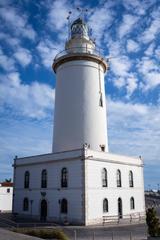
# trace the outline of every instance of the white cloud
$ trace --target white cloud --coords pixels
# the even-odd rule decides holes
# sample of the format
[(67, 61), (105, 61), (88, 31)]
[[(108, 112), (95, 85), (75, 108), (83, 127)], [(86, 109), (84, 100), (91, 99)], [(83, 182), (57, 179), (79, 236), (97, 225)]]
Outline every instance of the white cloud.
[(147, 57), (143, 57), (139, 63), (137, 65), (138, 70), (140, 74), (142, 74), (143, 79), (143, 83), (141, 83), (141, 86), (144, 91), (146, 91), (154, 88), (160, 85), (160, 70), (159, 66), (155, 60), (151, 58)]
[(16, 49), (14, 48), (20, 45), (20, 39), (18, 38), (12, 37), (8, 34), (3, 32), (0, 32), (0, 40), (5, 41), (11, 48)]
[(63, 50), (64, 48), (63, 44), (59, 43), (58, 45), (58, 43), (54, 43), (53, 41), (47, 39), (43, 41), (40, 41), (40, 42), (37, 47), (38, 53), (39, 53), (42, 60), (43, 65), (47, 68), (50, 68), (51, 70), (51, 67), (53, 60), (56, 55), (57, 54)]
[(126, 80), (126, 86), (127, 94), (127, 98), (129, 98), (137, 88), (138, 86), (137, 82), (138, 82), (137, 78), (133, 75), (134, 76), (130, 75), (132, 76), (128, 76)]
[(153, 56), (155, 45), (154, 41), (153, 43), (151, 43), (144, 53), (146, 54), (144, 55), (151, 56), (149, 57)]
[(54, 0), (50, 6), (48, 17), (49, 27), (55, 31), (60, 31), (64, 30), (64, 26), (67, 25), (67, 21), (66, 19), (68, 15), (68, 13), (71, 9), (70, 10), (70, 6), (68, 6), (68, 4), (66, 0), (60, 0), (62, 1), (56, 0), (55, 1)]
[(52, 89), (49, 85), (43, 84), (38, 83), (37, 81), (33, 82), (29, 85), (30, 84), (22, 84), (20, 77), (18, 72), (13, 72), (6, 75), (1, 75), (0, 78), (1, 79), (0, 86), (0, 100), (1, 110), (2, 110), (7, 106), (18, 115), (24, 115), (24, 116), (38, 119), (45, 118), (47, 115), (47, 111), (53, 109), (54, 93), (54, 89)]
[(26, 66), (31, 63), (32, 59), (32, 56), (29, 50), (21, 47), (20, 47), (17, 49), (16, 50), (13, 56), (14, 56), (14, 57), (19, 63), (20, 64), (25, 67)]
[(125, 14), (123, 17), (123, 20), (118, 30), (119, 38), (122, 38), (132, 31), (139, 18), (137, 16), (129, 14)]
[(155, 5), (156, 0), (149, 1), (145, 1), (135, 0), (134, 1), (128, 0), (123, 0), (123, 4), (126, 9), (131, 12), (140, 15), (145, 15), (148, 8), (150, 8), (154, 3)]
[(17, 68), (15, 68), (15, 63), (14, 59), (11, 58), (3, 53), (2, 49), (0, 49), (0, 67), (6, 71), (13, 71)]
[(142, 43), (143, 40), (143, 43), (148, 43), (154, 40), (159, 33), (160, 31), (160, 7), (155, 10), (156, 11), (151, 12), (151, 14), (152, 20), (149, 27), (146, 27), (145, 31), (142, 33), (139, 39)]
[(140, 104), (124, 103), (120, 101), (113, 101), (110, 99), (108, 99), (108, 110), (109, 120), (108, 118), (110, 151), (118, 153), (127, 155), (136, 156), (142, 155), (145, 161), (145, 164), (159, 164), (159, 160), (160, 150), (159, 145), (157, 144), (160, 140), (160, 130), (159, 126), (160, 118), (160, 111), (159, 106), (148, 106), (144, 104)]
[(158, 17), (152, 21), (148, 29), (147, 27), (140, 37), (140, 41), (143, 41), (143, 43), (148, 43), (152, 41), (156, 38), (156, 35), (158, 35), (160, 31), (160, 16), (158, 19)]
[(29, 25), (27, 21), (27, 17), (26, 15), (21, 13), (16, 9), (12, 7), (6, 6), (7, 7), (2, 7), (0, 10), (0, 16), (3, 21), (3, 23), (4, 27), (5, 25), (10, 29), (11, 29), (13, 34), (20, 36), (22, 36), (31, 40), (35, 40), (36, 34), (36, 33), (30, 24)]
[(89, 20), (89, 24), (93, 30), (93, 34), (96, 39), (96, 43), (99, 45), (101, 44), (101, 40), (103, 40), (105, 34), (106, 35), (107, 35), (107, 31), (106, 31), (108, 27), (112, 24), (113, 20), (114, 12), (109, 8), (109, 4), (107, 3), (101, 7), (95, 8), (93, 12), (90, 16)]
[(126, 56), (123, 56), (119, 57), (111, 59), (111, 69), (116, 76), (123, 77), (127, 76), (129, 72), (131, 67), (131, 63), (128, 57)]
[(139, 49), (139, 44), (135, 41), (131, 39), (128, 39), (127, 42), (127, 46), (126, 47), (128, 52), (137, 52), (140, 48)]

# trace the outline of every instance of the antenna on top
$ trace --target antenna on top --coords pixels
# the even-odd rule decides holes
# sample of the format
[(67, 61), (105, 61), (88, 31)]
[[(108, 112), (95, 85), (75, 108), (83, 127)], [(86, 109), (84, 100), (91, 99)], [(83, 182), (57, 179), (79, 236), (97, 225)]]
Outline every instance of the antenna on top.
[(77, 8), (78, 12), (80, 13), (79, 16), (80, 17), (84, 20), (85, 20), (85, 15), (87, 14), (88, 10), (89, 9), (83, 8), (85, 9), (78, 7)]
[(66, 18), (68, 22), (68, 40), (70, 37), (70, 17), (72, 13), (72, 11), (69, 11), (68, 14), (67, 18)]

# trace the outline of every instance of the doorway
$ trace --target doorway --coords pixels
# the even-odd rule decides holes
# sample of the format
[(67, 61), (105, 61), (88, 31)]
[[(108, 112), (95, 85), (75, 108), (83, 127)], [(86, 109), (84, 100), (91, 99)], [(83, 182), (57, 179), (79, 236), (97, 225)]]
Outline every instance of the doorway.
[(120, 198), (118, 198), (118, 217), (121, 218), (123, 217), (122, 202), (122, 199)]
[(44, 198), (41, 202), (41, 221), (46, 221), (47, 217), (47, 202)]

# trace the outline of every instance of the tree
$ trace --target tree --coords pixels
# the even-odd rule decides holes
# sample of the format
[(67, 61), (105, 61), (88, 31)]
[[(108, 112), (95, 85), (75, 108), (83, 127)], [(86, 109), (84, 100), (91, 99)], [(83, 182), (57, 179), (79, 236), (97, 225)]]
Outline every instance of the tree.
[(154, 237), (159, 236), (160, 232), (160, 225), (159, 220), (156, 216), (156, 210), (153, 208), (149, 208), (146, 213), (146, 220), (148, 227), (148, 232), (151, 237)]

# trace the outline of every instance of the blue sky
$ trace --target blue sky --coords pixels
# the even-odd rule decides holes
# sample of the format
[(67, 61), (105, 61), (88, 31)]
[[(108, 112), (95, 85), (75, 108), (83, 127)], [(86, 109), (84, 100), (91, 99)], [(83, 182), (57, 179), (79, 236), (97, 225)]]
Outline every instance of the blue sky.
[(96, 39), (97, 47), (102, 49), (105, 56), (110, 56), (110, 69), (105, 78), (108, 124), (109, 146), (110, 152), (127, 155), (143, 157), (145, 165), (145, 187), (149, 185), (155, 189), (160, 181), (160, 0), (125, 0), (89, 1), (41, 0), (37, 1), (25, 0), (21, 1), (7, 0), (0, 0), (0, 7), (0, 120), (0, 180), (12, 176), (12, 166), (14, 155), (25, 156), (51, 152), (55, 87), (55, 76), (51, 68), (55, 54), (64, 49), (64, 44), (67, 38), (67, 19), (68, 11), (72, 11), (72, 21), (78, 16), (77, 7), (88, 8), (88, 23), (92, 30), (92, 37)]

